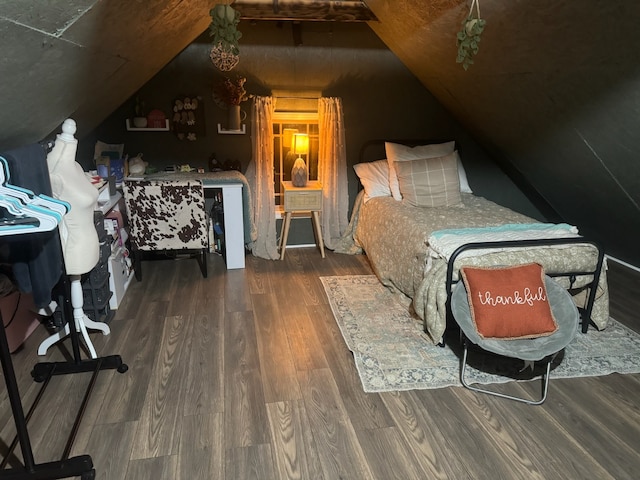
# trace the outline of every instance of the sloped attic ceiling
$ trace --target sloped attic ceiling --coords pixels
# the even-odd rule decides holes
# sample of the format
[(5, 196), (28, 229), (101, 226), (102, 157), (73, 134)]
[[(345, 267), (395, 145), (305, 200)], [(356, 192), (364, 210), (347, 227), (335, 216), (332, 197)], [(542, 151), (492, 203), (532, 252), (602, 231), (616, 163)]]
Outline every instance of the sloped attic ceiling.
[(640, 39), (637, 22), (640, 17), (640, 3), (621, 0), (480, 0), (482, 17), (487, 21), (474, 64), (466, 71), (456, 62), (456, 34), (469, 11), (470, 0), (367, 0), (367, 4), (381, 21), (369, 25), (383, 41), (456, 118), (460, 120), (492, 154), (517, 176), (521, 176), (537, 190), (565, 221), (579, 226), (582, 233), (605, 243), (608, 253), (640, 266), (640, 249), (636, 248), (640, 227)]
[[(131, 96), (182, 50), (206, 30), (210, 22), (209, 11), (216, 3), (226, 3), (221, 0), (70, 0), (61, 1), (21, 0), (1, 0), (0, 5), (0, 50), (0, 97), (3, 103), (0, 112), (0, 147), (9, 148), (44, 138), (70, 116), (77, 120), (79, 128), (78, 137), (91, 130), (116, 108)], [(359, 1), (265, 0), (240, 0), (233, 5), (248, 18), (291, 19), (295, 16), (304, 20), (363, 21), (375, 18), (365, 4)]]
[(2, 55), (0, 59), (0, 96), (2, 103), (0, 110), (0, 146), (8, 148), (40, 140), (59, 127), (65, 118), (73, 117), (79, 125), (78, 137), (90, 131), (127, 99), (209, 26), (211, 0), (76, 0), (54, 1), (28, 0), (3, 0), (0, 4), (0, 32)]
[[(488, 21), (474, 65), (466, 72), (456, 61), (455, 35), (468, 11), (470, 0), (365, 0), (378, 21), (368, 23), (379, 37), (504, 167), (533, 186), (566, 222), (577, 224), (583, 233), (605, 243), (608, 253), (640, 266), (640, 253), (635, 240), (640, 233), (640, 39), (637, 32), (640, 4), (626, 0), (481, 0), (481, 15)], [(69, 0), (65, 1), (3, 0), (0, 4), (0, 99), (0, 148), (5, 149), (40, 140), (59, 127), (66, 117), (77, 119), (80, 139), (135, 92), (208, 27), (208, 12), (216, 0)], [(299, 2), (311, 5), (325, 2)]]

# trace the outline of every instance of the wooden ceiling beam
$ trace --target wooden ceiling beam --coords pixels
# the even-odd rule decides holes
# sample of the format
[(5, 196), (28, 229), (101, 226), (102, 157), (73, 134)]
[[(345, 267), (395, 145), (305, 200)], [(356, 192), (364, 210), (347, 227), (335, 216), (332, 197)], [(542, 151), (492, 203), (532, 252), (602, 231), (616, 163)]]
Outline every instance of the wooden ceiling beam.
[(257, 20), (285, 20), (318, 21), (361, 22), (378, 21), (364, 1), (302, 0), (236, 0), (233, 4), (234, 9), (239, 11), (242, 19)]

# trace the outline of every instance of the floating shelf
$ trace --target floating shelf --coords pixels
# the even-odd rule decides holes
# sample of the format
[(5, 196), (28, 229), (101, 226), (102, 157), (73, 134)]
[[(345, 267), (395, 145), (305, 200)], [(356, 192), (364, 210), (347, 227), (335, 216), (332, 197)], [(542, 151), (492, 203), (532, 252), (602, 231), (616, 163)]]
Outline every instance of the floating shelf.
[(131, 125), (130, 120), (131, 119), (126, 119), (126, 129), (129, 131), (138, 131), (142, 132), (143, 131), (152, 132), (165, 131), (169, 131), (169, 120), (165, 118), (165, 125), (164, 127), (154, 128), (147, 128), (149, 127), (142, 128), (138, 128)]
[(218, 124), (218, 133), (221, 134), (246, 134), (246, 124), (242, 124), (242, 128), (238, 130), (229, 130), (225, 129), (220, 125), (222, 124)]

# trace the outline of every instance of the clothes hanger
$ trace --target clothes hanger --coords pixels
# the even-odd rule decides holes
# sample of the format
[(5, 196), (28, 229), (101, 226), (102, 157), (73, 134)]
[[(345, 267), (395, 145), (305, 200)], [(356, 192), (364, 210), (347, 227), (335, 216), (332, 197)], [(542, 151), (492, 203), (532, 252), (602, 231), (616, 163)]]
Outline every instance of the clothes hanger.
[(32, 204), (51, 209), (57, 212), (61, 215), (65, 215), (72, 208), (68, 202), (54, 198), (44, 194), (36, 194), (28, 189), (15, 185), (9, 184), (10, 174), (7, 160), (0, 155), (0, 164), (2, 164), (2, 169), (0, 169), (0, 192), (10, 196), (14, 196), (18, 198), (25, 204)]
[[(7, 182), (10, 178), (8, 164), (5, 158), (0, 156), (0, 193), (1, 203), (14, 218), (4, 218), (4, 227), (20, 225), (22, 229), (26, 223), (31, 229), (35, 227), (34, 222), (25, 218), (33, 218), (37, 220), (38, 231), (45, 231), (53, 229), (62, 221), (62, 217), (72, 208), (69, 203), (42, 194), (36, 195), (31, 191), (22, 187), (12, 185)], [(3, 228), (3, 234), (6, 235), (6, 228)]]
[(3, 218), (2, 224), (0, 227), (0, 235), (8, 235), (14, 233), (24, 233), (27, 228), (32, 232), (40, 232), (54, 230), (62, 220), (62, 215), (55, 211), (48, 208), (30, 204), (26, 205), (22, 204), (18, 199), (0, 193), (0, 205), (6, 209), (9, 215)]
[(23, 215), (22, 209), (24, 204), (17, 199), (17, 198), (0, 193), (0, 206), (3, 206), (10, 214), (15, 215)]
[(18, 233), (49, 231), (55, 229), (62, 219), (67, 210), (65, 204), (58, 201), (50, 201), (48, 197), (43, 198), (26, 189), (8, 184), (9, 174), (8, 164), (5, 158), (0, 157), (0, 205), (8, 212), (3, 216), (0, 226), (0, 235), (8, 235)]
[(0, 236), (5, 235), (9, 235), (17, 233), (23, 233), (27, 230), (35, 231), (40, 225), (39, 219), (26, 215), (21, 210), (22, 206), (17, 199), (0, 194)]
[(9, 216), (5, 216), (0, 224), (0, 235), (7, 235), (16, 233), (35, 232), (40, 232), (49, 231), (55, 229), (62, 220), (62, 215), (55, 211), (48, 208), (30, 204), (26, 205), (16, 198), (4, 194), (0, 194), (0, 206), (6, 209)]
[(32, 199), (31, 204), (50, 209), (58, 213), (63, 216), (71, 210), (71, 206), (68, 202), (48, 196), (44, 194), (39, 194)]

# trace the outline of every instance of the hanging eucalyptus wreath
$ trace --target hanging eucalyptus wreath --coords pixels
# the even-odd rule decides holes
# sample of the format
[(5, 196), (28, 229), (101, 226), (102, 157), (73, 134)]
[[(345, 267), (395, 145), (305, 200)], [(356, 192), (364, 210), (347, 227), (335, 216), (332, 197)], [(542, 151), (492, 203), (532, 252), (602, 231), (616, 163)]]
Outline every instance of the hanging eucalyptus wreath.
[[(463, 68), (466, 70), (473, 64), (473, 57), (478, 53), (480, 38), (485, 26), (486, 21), (480, 18), (479, 0), (472, 0), (470, 11), (468, 15), (462, 22), (462, 29), (458, 32), (457, 37), (458, 55), (457, 53), (456, 63), (462, 63)], [(477, 8), (474, 16), (474, 6)]]
[(240, 13), (227, 4), (216, 4), (210, 11), (211, 21), (209, 30), (213, 45), (210, 53), (210, 57), (214, 65), (222, 71), (228, 71), (234, 68), (237, 64), (239, 60), (239, 49), (238, 42), (242, 35), (237, 26), (240, 20)]

